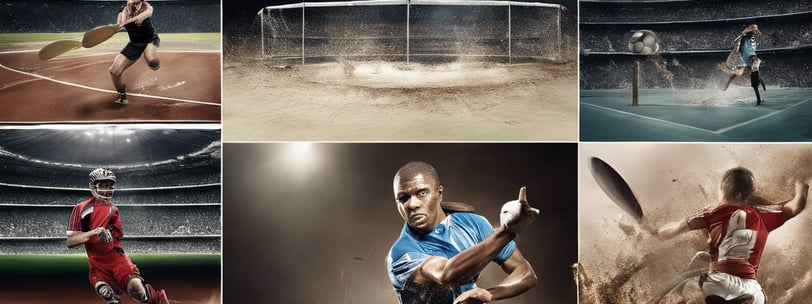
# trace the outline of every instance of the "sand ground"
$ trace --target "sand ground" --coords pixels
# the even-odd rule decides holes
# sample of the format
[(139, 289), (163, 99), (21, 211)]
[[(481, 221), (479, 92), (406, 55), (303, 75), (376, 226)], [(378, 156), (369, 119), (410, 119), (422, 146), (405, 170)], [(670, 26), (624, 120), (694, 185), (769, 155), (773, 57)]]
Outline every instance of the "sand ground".
[(574, 62), (565, 63), (543, 62), (516, 64), (476, 63), (451, 63), (434, 65), (378, 62), (338, 62), (292, 66), (280, 66), (260, 60), (228, 61), (224, 62), (224, 103), (223, 116), (224, 140), (235, 141), (272, 140), (411, 141), (577, 141), (577, 68)]

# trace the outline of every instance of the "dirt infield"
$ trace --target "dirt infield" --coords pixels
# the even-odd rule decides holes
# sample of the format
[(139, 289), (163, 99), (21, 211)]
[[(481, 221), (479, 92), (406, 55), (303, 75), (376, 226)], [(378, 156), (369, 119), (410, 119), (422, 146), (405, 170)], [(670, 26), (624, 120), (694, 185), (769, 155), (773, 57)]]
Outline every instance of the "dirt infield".
[(7, 122), (113, 121), (219, 121), (221, 116), (221, 102), (220, 81), (221, 77), (220, 52), (214, 51), (158, 50), (162, 68), (157, 71), (151, 71), (142, 59), (124, 72), (124, 80), (127, 85), (130, 105), (120, 105), (112, 102), (118, 98), (108, 73), (109, 68), (118, 52), (88, 53), (77, 52), (77, 55), (62, 56), (43, 62), (37, 56), (37, 49), (29, 47), (25, 50), (19, 50), (0, 52), (0, 106), (0, 121)]
[[(73, 279), (50, 280), (45, 279), (34, 282), (3, 282), (3, 287), (0, 291), (0, 298), (7, 304), (42, 304), (61, 303), (84, 304), (97, 304), (105, 302), (97, 296), (84, 276)], [(150, 278), (150, 283), (160, 289), (165, 289), (171, 303), (188, 304), (211, 304), (220, 303), (220, 283), (219, 278)], [(138, 303), (123, 294), (121, 303)]]

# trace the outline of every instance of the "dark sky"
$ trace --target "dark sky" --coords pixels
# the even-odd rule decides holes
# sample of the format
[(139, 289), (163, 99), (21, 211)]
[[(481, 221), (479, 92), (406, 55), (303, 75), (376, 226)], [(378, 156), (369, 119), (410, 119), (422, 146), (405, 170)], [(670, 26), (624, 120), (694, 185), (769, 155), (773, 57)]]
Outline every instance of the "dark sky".
[[(521, 186), (526, 186), (529, 204), (541, 210), (541, 215), (517, 240), (518, 246), (539, 277), (539, 285), (517, 298), (498, 302), (503, 304), (556, 303), (576, 303), (576, 289), (569, 266), (577, 260), (577, 144), (315, 144), (308, 150), (296, 150), (297, 144), (231, 144), (224, 146), (223, 220), (225, 224), (223, 244), (224, 303), (250, 302), (270, 296), (278, 303), (397, 303), (385, 269), (385, 255), (405, 224), (396, 209), (392, 187), (392, 179), (397, 168), (408, 161), (421, 160), (436, 166), (444, 189), (444, 200), (470, 203), (494, 225), (498, 225), (500, 208), (504, 202), (515, 199)], [(505, 276), (493, 263), (483, 272), (478, 284), (486, 288), (498, 284)]]

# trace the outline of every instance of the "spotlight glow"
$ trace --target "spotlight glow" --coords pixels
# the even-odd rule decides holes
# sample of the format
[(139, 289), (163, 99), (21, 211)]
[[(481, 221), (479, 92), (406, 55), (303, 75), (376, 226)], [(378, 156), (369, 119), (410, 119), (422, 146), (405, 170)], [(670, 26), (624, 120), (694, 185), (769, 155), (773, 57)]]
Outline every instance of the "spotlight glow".
[(273, 171), (279, 170), (287, 173), (290, 177), (304, 178), (313, 174), (310, 174), (321, 169), (322, 163), (322, 147), (309, 142), (297, 142), (283, 145), (272, 150), (275, 155), (269, 167)]

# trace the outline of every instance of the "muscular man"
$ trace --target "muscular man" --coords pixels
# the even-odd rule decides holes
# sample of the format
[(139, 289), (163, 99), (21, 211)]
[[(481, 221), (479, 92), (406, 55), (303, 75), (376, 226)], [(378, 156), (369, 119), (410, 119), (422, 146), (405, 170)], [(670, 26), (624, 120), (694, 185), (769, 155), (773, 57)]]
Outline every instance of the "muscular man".
[(160, 44), (160, 40), (152, 23), (151, 17), (153, 12), (153, 7), (145, 1), (139, 0), (127, 0), (127, 4), (118, 15), (117, 24), (119, 27), (124, 26), (127, 31), (130, 41), (115, 59), (109, 71), (114, 85), (120, 96), (115, 102), (121, 104), (127, 104), (126, 86), (123, 80), (123, 75), (124, 71), (137, 61), (143, 54), (148, 66), (153, 70), (158, 70), (160, 67), (160, 62), (157, 56), (157, 49)]
[(755, 23), (746, 27), (742, 32), (735, 40), (733, 50), (729, 56), (728, 61), (734, 61), (737, 63), (730, 63), (734, 70), (734, 74), (730, 78), (725, 85), (723, 90), (727, 90), (731, 82), (737, 77), (743, 75), (748, 72), (750, 73), (751, 83), (757, 98), (757, 106), (762, 103), (758, 87), (759, 83), (765, 91), (766, 87), (759, 74), (759, 69), (761, 61), (757, 56), (756, 51), (758, 44), (757, 38), (763, 40), (767, 40), (775, 44), (775, 40), (759, 31), (758, 27)]
[(123, 234), (118, 208), (112, 203), (113, 187), (116, 181), (116, 177), (110, 170), (99, 168), (89, 174), (91, 192), (93, 197), (75, 206), (71, 215), (67, 231), (67, 247), (71, 248), (84, 244), (88, 259), (90, 283), (102, 299), (111, 304), (119, 304), (121, 291), (125, 290), (136, 302), (154, 304), (169, 304), (168, 299), (164, 290), (157, 291), (140, 276), (140, 271), (124, 252), (120, 239)]
[[(399, 238), (392, 246), (386, 260), (388, 272), (400, 304), (429, 303), (484, 303), (516, 296), (535, 286), (537, 278), (532, 267), (519, 251), (513, 239), (534, 220), (539, 212), (527, 204), (525, 188), (519, 190), (520, 211), (518, 215), (503, 217), (503, 224), (495, 230), (484, 217), (470, 212), (442, 209), (442, 190), (436, 170), (430, 165), (422, 162), (411, 162), (402, 166), (394, 177), (393, 186), (397, 208), (405, 223)], [(485, 289), (477, 287), (475, 283), (480, 273), (491, 261), (498, 263), (507, 276), (499, 285)]]
[(690, 230), (706, 230), (709, 234), (708, 244), (711, 258), (710, 272), (701, 276), (699, 282), (706, 303), (735, 303), (762, 304), (766, 302), (766, 295), (757, 281), (757, 272), (767, 238), (769, 233), (800, 213), (805, 208), (809, 186), (804, 182), (796, 182), (794, 199), (777, 204), (760, 205), (751, 198), (754, 191), (754, 179), (752, 173), (744, 168), (738, 167), (729, 170), (724, 174), (719, 191), (720, 203), (714, 207), (710, 207), (690, 215), (685, 219), (669, 223), (658, 230), (658, 235), (664, 239), (669, 239)]

